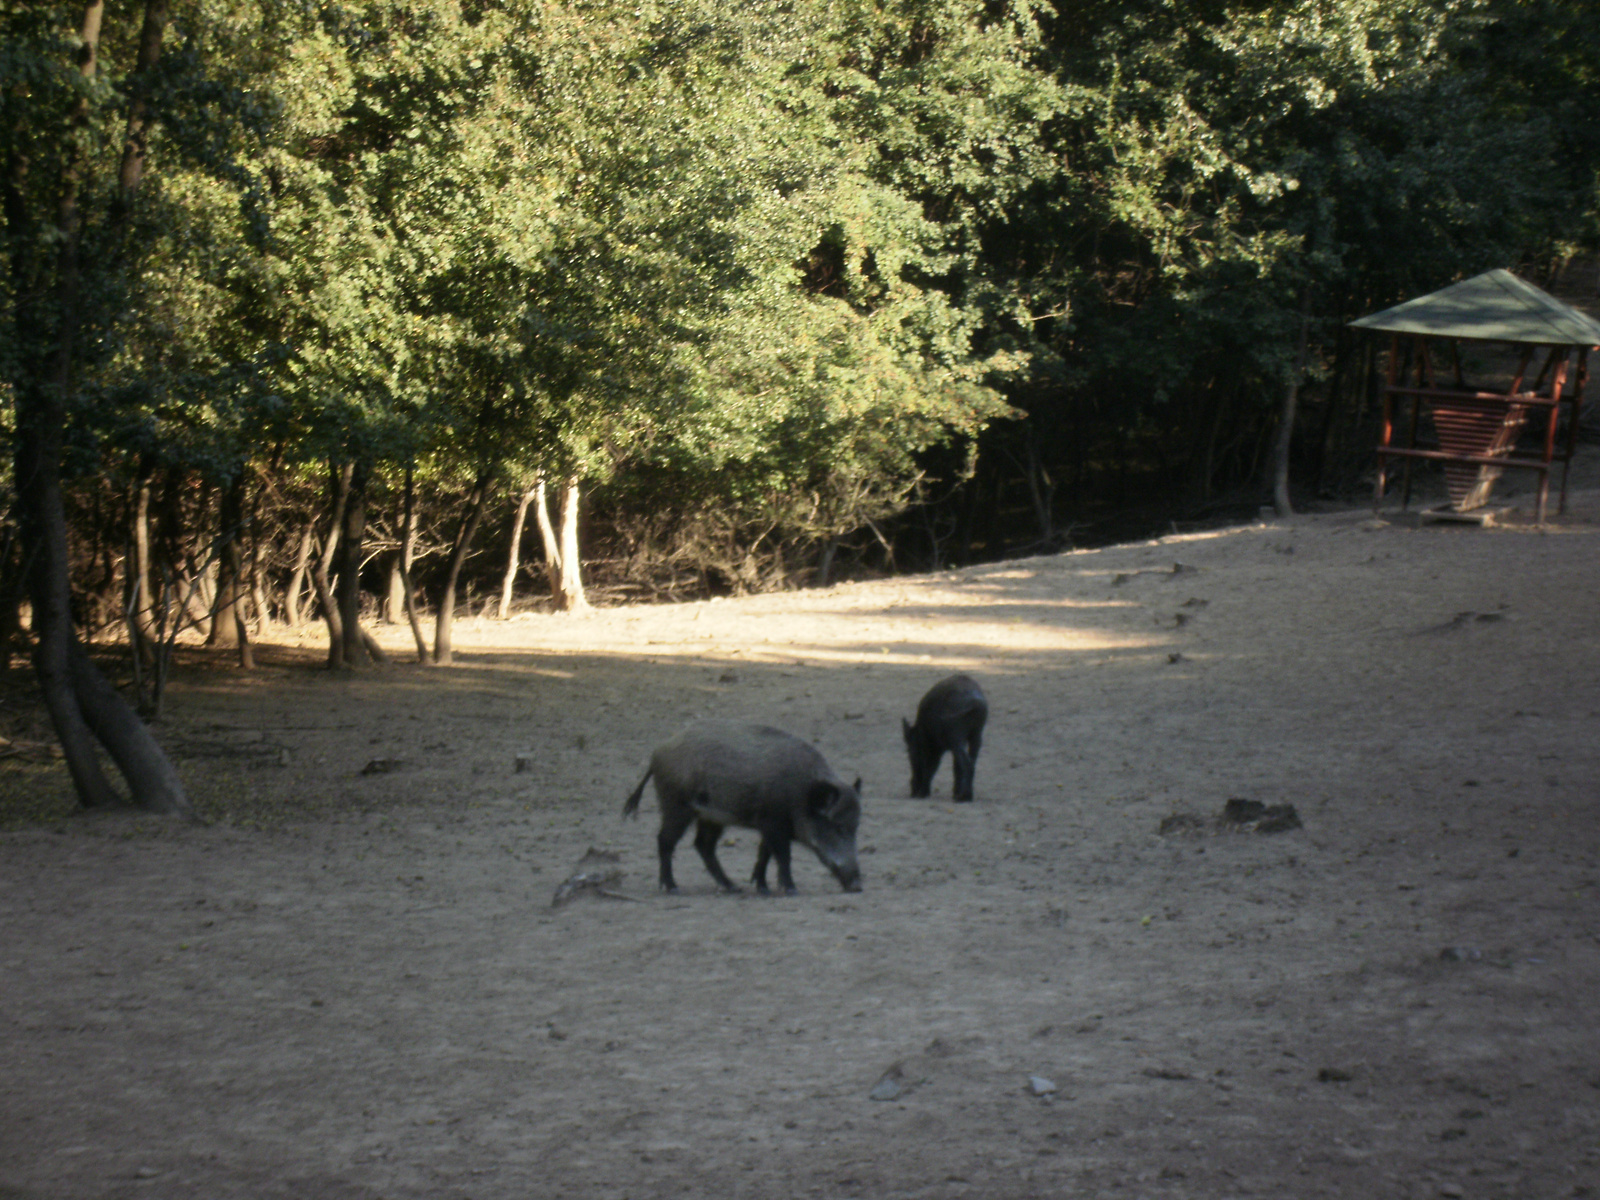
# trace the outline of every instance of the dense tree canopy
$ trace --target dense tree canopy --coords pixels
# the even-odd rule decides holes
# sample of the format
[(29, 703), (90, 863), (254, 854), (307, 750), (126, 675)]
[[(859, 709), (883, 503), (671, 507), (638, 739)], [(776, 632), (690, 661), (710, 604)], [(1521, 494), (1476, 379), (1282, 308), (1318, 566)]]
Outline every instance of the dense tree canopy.
[[(301, 618), (311, 580), (341, 663), (362, 661), (363, 592), (395, 590), (413, 567), (437, 619), (435, 657), (448, 659), (448, 613), (508, 557), (503, 510), (564, 496), (567, 542), (545, 537), (555, 596), (581, 599), (578, 559), (602, 560), (609, 587), (655, 590), (784, 586), (858, 570), (1060, 544), (1059, 530), (1134, 494), (1176, 508), (1261, 497), (1274, 436), (1300, 488), (1340, 489), (1362, 470), (1371, 350), (1343, 328), (1358, 313), (1496, 264), (1546, 276), (1600, 236), (1598, 34), (1575, 0), (1083, 0), (838, 0), (810, 5), (763, 0), (354, 0), (0, 0), (0, 400), (15, 449), (0, 584), (0, 634), (9, 652), (30, 638), (67, 679), (76, 638), (132, 616), (133, 640), (148, 658), (187, 620), (246, 648), (251, 621)], [(1280, 400), (1305, 386), (1306, 406), (1292, 425)]]

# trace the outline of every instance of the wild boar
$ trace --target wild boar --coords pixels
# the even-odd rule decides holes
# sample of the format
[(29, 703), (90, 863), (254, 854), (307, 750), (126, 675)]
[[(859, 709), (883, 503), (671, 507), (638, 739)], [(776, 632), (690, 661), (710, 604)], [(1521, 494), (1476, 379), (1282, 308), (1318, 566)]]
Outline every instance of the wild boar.
[(757, 724), (709, 720), (692, 725), (654, 751), (647, 771), (624, 805), (622, 816), (636, 815), (645, 785), (653, 776), (662, 819), (657, 839), (662, 890), (676, 892), (671, 855), (690, 823), (699, 822), (694, 844), (712, 878), (726, 891), (738, 892), (719, 864), (715, 849), (726, 826), (738, 826), (759, 832), (761, 840), (752, 881), (760, 892), (767, 893), (766, 870), (769, 861), (776, 858), (779, 884), (787, 895), (796, 891), (791, 872), (790, 849), (795, 841), (812, 849), (847, 892), (861, 890), (855, 840), (860, 816), (860, 779), (852, 786), (841, 781), (813, 746), (781, 730)]
[(969, 676), (957, 674), (940, 681), (927, 692), (919, 704), (915, 725), (902, 720), (903, 734), (911, 765), (910, 796), (923, 799), (930, 795), (932, 781), (946, 750), (951, 753), (954, 771), (953, 797), (957, 801), (971, 801), (974, 796), (974, 776), (988, 710), (987, 700), (980, 686)]

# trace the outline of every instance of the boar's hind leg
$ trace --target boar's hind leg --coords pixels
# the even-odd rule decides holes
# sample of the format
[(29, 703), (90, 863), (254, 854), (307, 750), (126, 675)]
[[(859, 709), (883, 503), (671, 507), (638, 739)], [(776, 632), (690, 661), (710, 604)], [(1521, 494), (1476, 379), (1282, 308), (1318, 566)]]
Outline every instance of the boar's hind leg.
[(675, 847), (693, 819), (693, 813), (685, 807), (682, 811), (664, 807), (662, 822), (658, 835), (658, 851), (660, 863), (660, 889), (671, 894), (677, 891), (672, 869), (672, 858)]
[(716, 856), (716, 846), (724, 830), (724, 826), (710, 822), (702, 818), (699, 822), (695, 842), (695, 848), (699, 853), (708, 871), (725, 892), (735, 893), (740, 890), (726, 875)]

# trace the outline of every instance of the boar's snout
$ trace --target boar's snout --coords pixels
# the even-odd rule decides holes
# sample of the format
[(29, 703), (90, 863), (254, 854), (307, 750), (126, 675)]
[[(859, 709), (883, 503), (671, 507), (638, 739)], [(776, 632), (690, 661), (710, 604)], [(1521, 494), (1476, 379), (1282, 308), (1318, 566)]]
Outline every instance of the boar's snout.
[(845, 892), (861, 892), (860, 870), (858, 866), (853, 858), (843, 863), (829, 863), (830, 868)]

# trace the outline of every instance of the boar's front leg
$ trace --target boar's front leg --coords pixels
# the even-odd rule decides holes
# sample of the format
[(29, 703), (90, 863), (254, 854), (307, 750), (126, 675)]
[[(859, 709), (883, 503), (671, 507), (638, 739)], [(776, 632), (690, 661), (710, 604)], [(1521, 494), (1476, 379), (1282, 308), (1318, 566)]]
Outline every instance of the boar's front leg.
[(695, 845), (708, 871), (723, 890), (730, 893), (737, 893), (740, 889), (727, 877), (716, 856), (716, 847), (725, 827), (702, 818), (699, 822), (695, 841)]
[(772, 856), (772, 851), (766, 838), (762, 837), (752, 878), (752, 882), (760, 894), (765, 896), (770, 894), (770, 889), (767, 882), (767, 868)]
[(785, 894), (793, 895), (798, 892), (792, 878), (790, 853), (793, 836), (786, 827), (769, 827), (762, 834), (752, 881), (761, 895), (770, 895), (766, 877), (769, 862), (776, 858), (778, 866), (778, 882)]
[(772, 857), (776, 860), (778, 883), (785, 895), (794, 895), (797, 891), (791, 872), (791, 837), (787, 830), (776, 830), (767, 834), (763, 842), (763, 848), (770, 847)]

